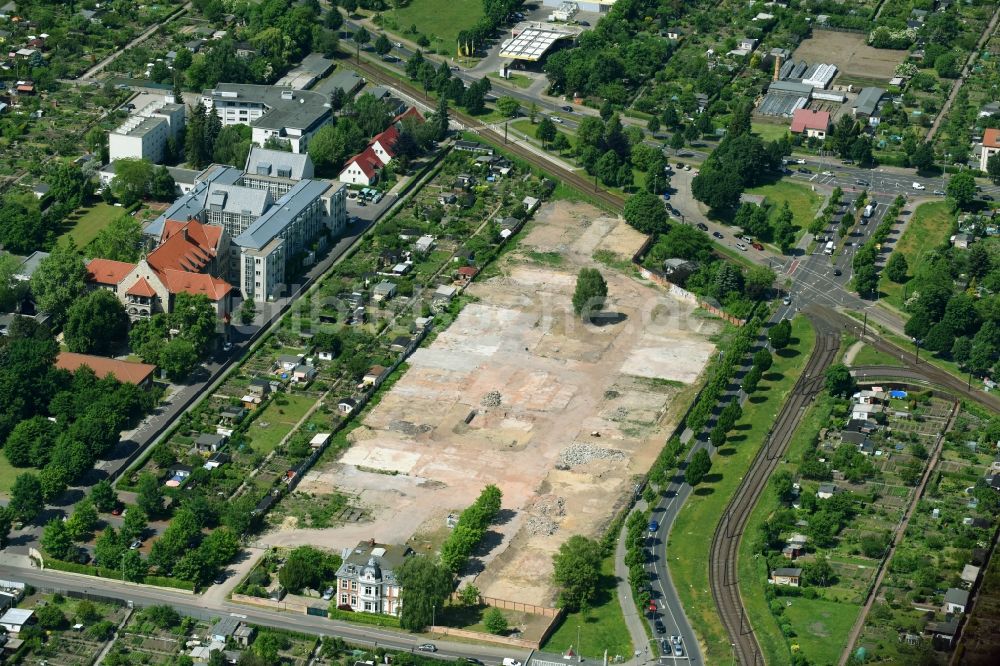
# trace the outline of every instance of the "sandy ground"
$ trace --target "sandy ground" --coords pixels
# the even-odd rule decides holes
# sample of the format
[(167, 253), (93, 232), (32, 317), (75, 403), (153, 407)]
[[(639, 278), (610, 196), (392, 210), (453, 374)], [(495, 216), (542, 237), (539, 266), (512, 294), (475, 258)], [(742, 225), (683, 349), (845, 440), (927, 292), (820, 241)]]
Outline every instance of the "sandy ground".
[[(718, 329), (717, 321), (691, 316), (693, 305), (670, 298), (661, 289), (594, 263), (593, 252), (602, 248), (630, 258), (644, 237), (589, 206), (561, 202), (544, 206), (515, 251), (504, 257), (498, 276), (471, 285), (470, 293), (478, 298), (429, 346), (414, 353), (408, 371), (352, 435), (353, 443), (338, 462), (308, 473), (298, 490), (309, 492), (339, 491), (355, 495), (374, 521), (321, 530), (280, 529), (263, 537), (267, 544), (311, 543), (339, 549), (368, 538), (391, 542), (407, 541), (419, 550), (430, 551), (446, 536), (445, 518), (471, 503), (485, 484), (496, 483), (504, 493), (504, 518), (493, 528), (467, 575), (488, 596), (543, 605), (552, 605), (551, 556), (571, 534), (598, 535), (634, 487), (635, 477), (647, 470), (678, 414), (677, 394), (696, 379), (715, 348), (707, 338)], [(619, 313), (603, 326), (584, 325), (569, 309), (576, 274), (581, 266), (600, 267), (609, 284), (608, 312)], [(560, 252), (564, 260), (555, 267), (531, 262), (530, 252)], [(483, 399), (494, 391), (499, 393), (499, 404)]]
[(796, 61), (803, 60), (810, 64), (819, 63), (834, 63), (843, 75), (867, 79), (883, 79), (887, 82), (894, 74), (895, 67), (900, 63), (906, 52), (872, 48), (866, 44), (866, 35), (851, 33), (821, 30), (815, 30), (812, 37), (803, 41), (795, 51), (793, 57)]

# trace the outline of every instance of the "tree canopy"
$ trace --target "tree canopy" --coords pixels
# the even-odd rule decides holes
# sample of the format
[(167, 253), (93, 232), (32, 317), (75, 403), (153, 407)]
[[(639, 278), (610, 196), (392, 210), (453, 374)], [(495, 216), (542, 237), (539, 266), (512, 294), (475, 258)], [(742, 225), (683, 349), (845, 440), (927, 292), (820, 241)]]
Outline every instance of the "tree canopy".
[(554, 572), (554, 580), (559, 589), (559, 604), (570, 612), (588, 607), (596, 596), (601, 576), (600, 568), (603, 554), (599, 543), (580, 535), (574, 535), (560, 545), (558, 552), (553, 556)]
[(589, 268), (583, 268), (579, 272), (575, 291), (572, 300), (574, 313), (588, 320), (603, 308), (608, 291), (606, 282), (598, 270)]

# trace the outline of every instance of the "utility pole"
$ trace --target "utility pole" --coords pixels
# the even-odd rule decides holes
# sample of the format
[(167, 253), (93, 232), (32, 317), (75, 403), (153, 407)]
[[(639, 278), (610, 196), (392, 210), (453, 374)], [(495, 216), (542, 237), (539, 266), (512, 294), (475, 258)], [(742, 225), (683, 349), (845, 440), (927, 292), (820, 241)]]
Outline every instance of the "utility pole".
[(864, 339), (866, 332), (867, 322), (867, 318), (868, 314), (866, 309), (864, 313), (863, 330), (861, 338)]
[(504, 126), (504, 144), (506, 145), (508, 142), (508, 121), (505, 121)]
[(578, 623), (577, 627), (578, 633), (577, 649), (577, 653), (578, 663), (582, 661), (582, 657), (580, 640), (581, 632), (581, 627)]

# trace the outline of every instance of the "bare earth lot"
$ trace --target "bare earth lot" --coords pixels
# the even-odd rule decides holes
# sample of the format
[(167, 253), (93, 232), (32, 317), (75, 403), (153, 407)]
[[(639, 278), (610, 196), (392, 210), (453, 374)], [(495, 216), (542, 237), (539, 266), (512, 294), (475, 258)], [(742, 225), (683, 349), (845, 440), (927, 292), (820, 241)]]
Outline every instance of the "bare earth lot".
[[(676, 398), (699, 375), (714, 348), (707, 337), (719, 329), (718, 321), (692, 315), (693, 306), (628, 276), (600, 267), (610, 287), (607, 311), (621, 314), (602, 326), (584, 326), (571, 312), (570, 300), (580, 266), (598, 266), (590, 257), (599, 248), (630, 257), (644, 239), (624, 224), (586, 205), (561, 202), (543, 207), (515, 250), (503, 258), (499, 276), (472, 285), (469, 292), (477, 298), (433, 343), (410, 357), (410, 368), (352, 435), (353, 444), (340, 460), (308, 474), (298, 490), (319, 494), (335, 490), (355, 496), (373, 521), (322, 530), (282, 529), (263, 538), (269, 544), (310, 543), (340, 549), (363, 539), (409, 543), (422, 552), (434, 550), (446, 534), (445, 518), (471, 503), (485, 484), (495, 483), (504, 491), (504, 519), (489, 536), (470, 575), (486, 596), (551, 606), (551, 554), (572, 534), (598, 535), (633, 488), (634, 478), (648, 468), (683, 406)], [(531, 256), (559, 252), (563, 259), (533, 264)], [(494, 390), (500, 401), (483, 399)]]
[(840, 78), (880, 80), (884, 83), (894, 75), (895, 68), (905, 57), (907, 52), (872, 48), (866, 44), (866, 36), (861, 34), (820, 30), (815, 30), (812, 37), (803, 41), (795, 51), (793, 57), (796, 61), (803, 60), (809, 63), (834, 63), (840, 71), (834, 83), (841, 83)]

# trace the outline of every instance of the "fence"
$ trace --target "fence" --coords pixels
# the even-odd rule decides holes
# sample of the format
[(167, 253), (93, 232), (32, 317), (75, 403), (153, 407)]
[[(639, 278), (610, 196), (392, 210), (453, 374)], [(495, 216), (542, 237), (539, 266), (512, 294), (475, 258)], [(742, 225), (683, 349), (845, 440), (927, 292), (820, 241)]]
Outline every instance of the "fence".
[(259, 607), (285, 611), (290, 611), (305, 614), (309, 614), (309, 605), (305, 603), (297, 601), (280, 601), (271, 599), (239, 594), (231, 594), (231, 601)]
[(545, 635), (538, 641), (534, 641), (510, 637), (500, 636), (486, 633), (449, 627), (435, 626), (427, 628), (427, 632), (469, 639), (477, 641), (494, 643), (522, 648), (537, 650), (544, 641)]

